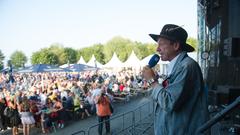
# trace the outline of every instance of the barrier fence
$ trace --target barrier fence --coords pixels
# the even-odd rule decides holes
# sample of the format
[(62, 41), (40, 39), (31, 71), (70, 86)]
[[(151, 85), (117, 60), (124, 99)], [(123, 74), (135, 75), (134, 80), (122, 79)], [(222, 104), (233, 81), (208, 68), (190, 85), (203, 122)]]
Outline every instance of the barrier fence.
[[(118, 135), (142, 135), (147, 133), (147, 131), (153, 129), (152, 127), (153, 125), (153, 104), (152, 100), (150, 100), (142, 105), (130, 111), (114, 116), (109, 119), (111, 124), (109, 125), (111, 125), (110, 130), (111, 128), (111, 134), (113, 135), (117, 134)], [(100, 123), (99, 123), (89, 127), (87, 131), (83, 131), (83, 130), (73, 133), (72, 135), (94, 135), (98, 134), (98, 127)], [(105, 131), (105, 126), (103, 126), (103, 135)], [(102, 122), (103, 124), (106, 122)]]

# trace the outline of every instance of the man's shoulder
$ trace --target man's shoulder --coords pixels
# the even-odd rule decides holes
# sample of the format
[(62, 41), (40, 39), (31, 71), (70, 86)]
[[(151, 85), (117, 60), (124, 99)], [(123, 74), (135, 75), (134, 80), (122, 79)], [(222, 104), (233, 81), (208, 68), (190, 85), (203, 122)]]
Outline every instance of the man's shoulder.
[(181, 59), (178, 63), (179, 64), (184, 66), (197, 65), (199, 64), (192, 58), (187, 55)]
[(186, 55), (185, 56), (178, 60), (179, 61), (175, 64), (176, 68), (175, 66), (173, 73), (171, 74), (174, 76), (178, 74), (179, 72), (186, 71), (192, 71), (198, 68), (199, 68), (199, 64), (193, 59), (190, 57)]

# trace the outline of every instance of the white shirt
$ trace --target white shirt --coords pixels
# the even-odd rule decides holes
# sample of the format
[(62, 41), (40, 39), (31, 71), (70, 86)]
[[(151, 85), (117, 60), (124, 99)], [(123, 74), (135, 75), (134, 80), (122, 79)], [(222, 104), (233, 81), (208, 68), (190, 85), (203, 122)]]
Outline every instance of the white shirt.
[(46, 105), (46, 101), (47, 97), (45, 94), (41, 93), (40, 95), (41, 105)]
[(85, 100), (86, 102), (87, 100), (89, 104), (93, 105), (94, 104), (94, 100), (92, 96), (90, 97), (91, 96), (87, 96)]
[(60, 96), (61, 94), (61, 100), (63, 97), (67, 98), (68, 96), (68, 95), (67, 91), (63, 90), (62, 89)]
[(93, 99), (95, 99), (96, 96), (100, 96), (102, 91), (100, 88), (99, 88), (92, 90), (92, 93), (91, 91)]
[(167, 67), (167, 76), (169, 76), (172, 72), (174, 66), (180, 54), (180, 52), (175, 58), (171, 60)]

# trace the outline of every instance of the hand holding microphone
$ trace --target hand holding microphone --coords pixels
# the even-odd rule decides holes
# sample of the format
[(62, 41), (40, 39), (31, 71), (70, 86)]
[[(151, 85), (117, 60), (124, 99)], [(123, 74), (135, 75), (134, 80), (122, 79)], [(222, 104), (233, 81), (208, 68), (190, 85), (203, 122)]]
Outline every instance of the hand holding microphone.
[(158, 63), (160, 59), (159, 55), (155, 54), (154, 54), (149, 61), (147, 66), (144, 67), (142, 73), (143, 71), (143, 78), (147, 80), (153, 80), (151, 79), (155, 80), (159, 79), (157, 78), (157, 74), (155, 72), (152, 68), (156, 65), (158, 64), (156, 63)]
[(154, 54), (149, 61), (147, 66), (150, 68), (152, 68), (157, 65), (158, 61), (159, 63), (160, 58), (158, 54)]

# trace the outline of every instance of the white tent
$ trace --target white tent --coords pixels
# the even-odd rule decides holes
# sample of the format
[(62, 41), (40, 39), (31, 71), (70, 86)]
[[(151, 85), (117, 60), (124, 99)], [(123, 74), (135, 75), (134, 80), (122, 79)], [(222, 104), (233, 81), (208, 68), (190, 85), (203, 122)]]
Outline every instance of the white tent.
[(88, 62), (87, 65), (94, 67), (102, 68), (104, 66), (102, 64), (97, 61), (94, 55), (93, 54), (91, 58)]
[(58, 67), (62, 68), (66, 68), (74, 64), (64, 64)]
[(86, 63), (82, 56), (81, 56), (78, 62), (76, 63), (79, 64), (86, 64)]
[(119, 60), (115, 52), (114, 53), (110, 61), (104, 65), (104, 67), (113, 68), (119, 68), (123, 67), (123, 63)]
[(128, 58), (123, 64), (124, 67), (131, 67), (140, 68), (141, 64), (140, 61), (135, 54), (133, 50)]
[(150, 55), (144, 58), (140, 61), (141, 67), (143, 67), (147, 65), (150, 59), (153, 55), (154, 54)]

